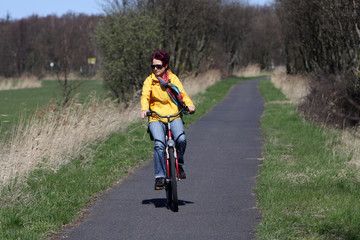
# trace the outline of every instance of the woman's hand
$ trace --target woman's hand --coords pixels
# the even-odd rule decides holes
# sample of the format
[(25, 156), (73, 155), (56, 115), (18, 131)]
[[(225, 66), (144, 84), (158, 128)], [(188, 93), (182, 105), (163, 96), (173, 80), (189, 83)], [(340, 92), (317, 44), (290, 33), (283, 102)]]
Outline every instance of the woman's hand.
[(147, 112), (149, 111), (145, 110), (142, 110), (141, 113), (141, 118), (143, 119), (147, 116)]
[(189, 112), (191, 114), (193, 114), (195, 111), (195, 107), (193, 106), (188, 106)]

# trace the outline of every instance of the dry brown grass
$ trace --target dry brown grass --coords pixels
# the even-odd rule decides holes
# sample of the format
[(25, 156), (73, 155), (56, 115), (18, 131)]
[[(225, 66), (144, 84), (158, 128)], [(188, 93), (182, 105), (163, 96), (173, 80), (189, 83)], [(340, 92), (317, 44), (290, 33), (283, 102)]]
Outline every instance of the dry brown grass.
[(286, 74), (286, 70), (285, 67), (280, 67), (276, 69), (275, 69), (271, 77), (271, 81), (272, 81), (276, 88), (280, 89), (287, 98), (292, 102), (297, 105), (308, 95), (310, 90), (309, 81), (306, 77), (300, 75), (292, 76)]
[[(89, 153), (89, 146), (95, 142), (104, 140), (111, 134), (117, 132), (126, 127), (140, 116), (140, 105), (138, 100), (126, 108), (118, 105), (108, 99), (100, 102), (95, 95), (91, 95), (86, 103), (81, 104), (74, 100), (66, 108), (58, 109), (58, 104), (50, 104), (45, 108), (40, 110), (26, 123), (21, 124), (13, 134), (10, 141), (0, 143), (0, 185), (6, 184), (16, 177), (21, 181), (28, 173), (40, 167), (44, 167), (55, 171), (61, 166), (67, 163), (76, 157)], [(205, 90), (209, 86), (220, 80), (220, 72), (216, 71), (211, 71), (195, 77), (190, 76), (183, 78), (184, 86), (190, 96)]]
[(0, 90), (10, 90), (15, 89), (34, 88), (39, 88), (42, 86), (42, 82), (35, 77), (31, 77), (23, 76), (22, 77), (16, 78), (4, 78), (0, 79)]
[(0, 153), (0, 177), (1, 175), (0, 183), (4, 184), (15, 177), (21, 178), (31, 171), (39, 167), (46, 167), (55, 171), (62, 165), (67, 163), (72, 159), (82, 154), (87, 151), (89, 145), (96, 141), (104, 139), (110, 134), (119, 130), (127, 125), (137, 112), (134, 108), (121, 109), (118, 105), (108, 99), (100, 102), (93, 95), (85, 104), (81, 104), (74, 101), (61, 110), (57, 109), (58, 104), (53, 104), (42, 110), (32, 117), (30, 121), (21, 125), (13, 135), (11, 141), (2, 144), (2, 149)]
[(351, 158), (349, 164), (358, 168), (360, 168), (360, 133), (358, 128), (353, 128), (355, 129), (350, 129), (342, 130), (340, 135), (339, 135), (338, 139), (334, 139), (340, 143), (335, 147), (334, 151), (340, 152), (342, 155)]
[(234, 71), (233, 74), (234, 75), (238, 77), (252, 77), (264, 75), (268, 75), (272, 74), (270, 72), (261, 70), (260, 66), (257, 64), (253, 64), (248, 66), (247, 66), (238, 70)]
[(183, 84), (183, 86), (186, 91), (190, 97), (194, 96), (196, 94), (204, 91), (210, 86), (221, 80), (221, 72), (218, 70), (210, 70), (195, 77), (191, 75), (189, 76), (185, 76), (181, 77)]
[[(90, 76), (82, 76), (76, 73), (72, 72), (68, 74), (67, 77), (68, 80), (103, 80), (102, 74), (98, 73), (96, 75)], [(42, 76), (42, 79), (49, 80), (53, 80), (64, 79), (64, 76), (62, 75), (57, 76), (56, 74), (49, 74)]]

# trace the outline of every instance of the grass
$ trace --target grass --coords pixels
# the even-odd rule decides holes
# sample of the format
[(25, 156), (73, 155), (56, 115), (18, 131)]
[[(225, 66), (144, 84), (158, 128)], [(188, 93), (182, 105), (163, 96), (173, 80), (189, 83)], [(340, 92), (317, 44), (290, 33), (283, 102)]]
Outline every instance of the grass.
[[(92, 152), (75, 159), (68, 164), (55, 171), (47, 169), (40, 169), (32, 172), (24, 184), (6, 187), (2, 191), (0, 201), (0, 239), (43, 239), (57, 231), (66, 224), (76, 221), (76, 217), (82, 209), (92, 202), (93, 198), (102, 191), (110, 187), (132, 171), (137, 166), (150, 159), (152, 154), (152, 143), (146, 133), (146, 121), (140, 121), (132, 124), (125, 130), (109, 137), (105, 143), (92, 146)], [(217, 103), (222, 100), (233, 84), (246, 79), (229, 79), (220, 82), (209, 88), (203, 93), (196, 95), (193, 99), (197, 106), (197, 113), (186, 117), (186, 123), (190, 124), (207, 112)]]
[(263, 149), (264, 161), (260, 169), (256, 191), (260, 209), (263, 214), (263, 220), (256, 230), (260, 239), (360, 239), (360, 204), (359, 197), (360, 191), (359, 170), (348, 165), (350, 158), (334, 151), (334, 147), (339, 143), (335, 141), (338, 133), (315, 125), (304, 120), (297, 114), (295, 106), (290, 103), (279, 90), (275, 89), (270, 81), (262, 81), (259, 86), (266, 103), (266, 109), (262, 119), (262, 129), (265, 139)]
[[(41, 88), (34, 88), (10, 90), (6, 90), (0, 91), (0, 99), (2, 99), (2, 103), (0, 106), (0, 135), (4, 134), (8, 130), (10, 126), (16, 125), (19, 121), (22, 116), (27, 115), (31, 115), (37, 108), (48, 104), (51, 99), (62, 100), (62, 94), (60, 86), (58, 82), (53, 80), (43, 80)], [(105, 95), (105, 91), (102, 86), (102, 82), (97, 80), (87, 80), (75, 91), (80, 93), (80, 100), (84, 100), (88, 96), (91, 91), (96, 91), (99, 96)]]

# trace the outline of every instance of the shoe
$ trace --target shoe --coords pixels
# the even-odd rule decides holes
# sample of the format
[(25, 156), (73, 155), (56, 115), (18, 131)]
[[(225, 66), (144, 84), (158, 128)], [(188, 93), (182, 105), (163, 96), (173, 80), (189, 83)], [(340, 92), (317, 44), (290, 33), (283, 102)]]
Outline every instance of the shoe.
[(155, 190), (162, 190), (164, 188), (165, 184), (165, 178), (156, 178), (155, 181)]
[(179, 178), (182, 179), (186, 179), (186, 175), (184, 170), (182, 166), (179, 165), (178, 168), (179, 166)]

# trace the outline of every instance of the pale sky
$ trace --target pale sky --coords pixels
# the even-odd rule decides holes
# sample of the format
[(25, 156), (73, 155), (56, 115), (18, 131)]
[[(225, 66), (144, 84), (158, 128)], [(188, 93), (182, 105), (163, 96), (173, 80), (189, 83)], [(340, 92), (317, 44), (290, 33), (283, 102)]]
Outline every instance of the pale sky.
[[(70, 11), (75, 13), (96, 14), (102, 14), (101, 3), (105, 2), (102, 0), (0, 0), (0, 18), (6, 18), (8, 12), (12, 19), (17, 19), (29, 17), (31, 15), (36, 14), (42, 17), (53, 14), (60, 16)], [(263, 5), (271, 2), (274, 0), (242, 0), (243, 2), (247, 2), (253, 5)]]

